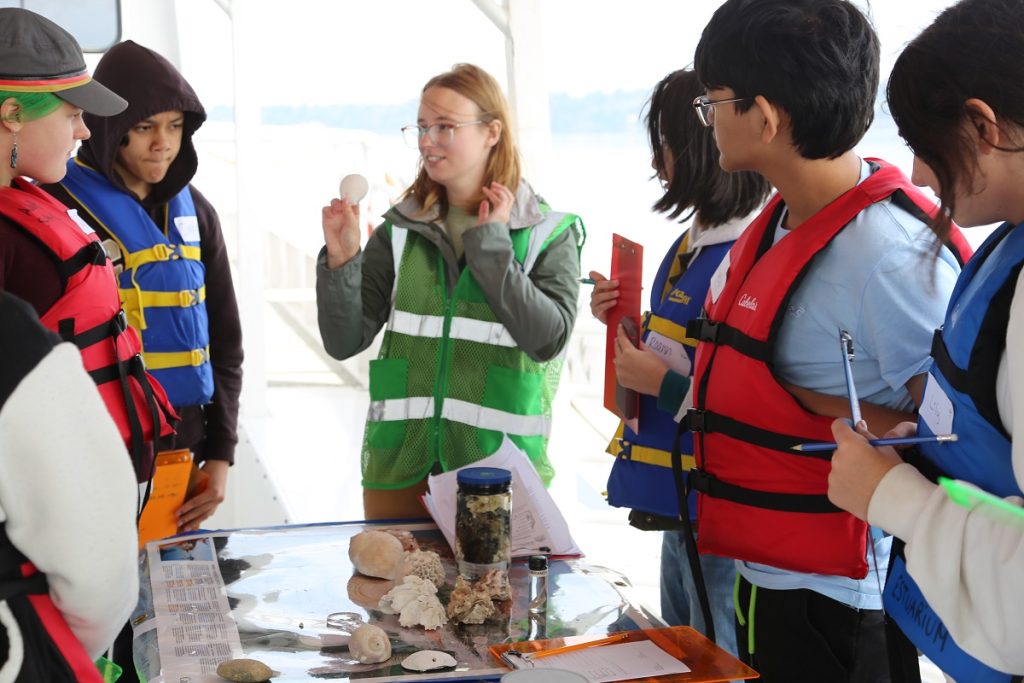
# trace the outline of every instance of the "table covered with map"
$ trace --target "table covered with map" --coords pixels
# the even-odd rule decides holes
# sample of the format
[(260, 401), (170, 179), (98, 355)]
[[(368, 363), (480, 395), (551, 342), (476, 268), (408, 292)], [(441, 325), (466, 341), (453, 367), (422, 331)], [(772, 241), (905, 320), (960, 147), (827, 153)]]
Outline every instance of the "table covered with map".
[[(229, 658), (246, 657), (261, 660), (276, 672), (273, 682), (352, 679), (414, 680), (498, 676), (505, 670), (487, 650), (493, 644), (583, 635), (599, 636), (618, 631), (662, 627), (660, 619), (631, 598), (628, 579), (608, 569), (591, 566), (581, 559), (550, 561), (546, 615), (528, 615), (528, 572), (525, 561), (514, 561), (509, 572), (512, 598), (504, 602), (500, 615), (481, 625), (447, 624), (434, 631), (399, 626), (397, 615), (382, 614), (377, 603), (395, 582), (366, 577), (354, 571), (348, 552), (350, 538), (363, 530), (388, 528), (409, 532), (422, 550), (433, 550), (441, 556), (447, 581), (438, 594), (443, 600), (454, 584), (456, 571), (451, 549), (433, 524), (381, 524), (358, 522), (245, 529), (198, 534), (148, 544), (140, 557), (141, 599), (132, 620), (135, 628), (134, 654), (138, 672), (150, 682), (210, 683), (223, 681), (214, 673), (219, 662)], [(380, 664), (358, 664), (348, 651), (348, 635), (358, 623), (372, 623), (386, 630), (392, 645), (392, 659)], [(422, 649), (448, 651), (459, 663), (455, 670), (434, 674), (412, 673), (400, 667), (403, 657)]]

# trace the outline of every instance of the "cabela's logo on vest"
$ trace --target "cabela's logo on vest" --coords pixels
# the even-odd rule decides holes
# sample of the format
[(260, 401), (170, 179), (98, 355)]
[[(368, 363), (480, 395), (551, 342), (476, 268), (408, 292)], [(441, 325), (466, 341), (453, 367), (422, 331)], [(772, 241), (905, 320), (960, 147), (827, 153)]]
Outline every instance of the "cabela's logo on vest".
[(743, 294), (738, 302), (738, 306), (748, 309), (752, 311), (756, 311), (758, 307), (758, 299), (748, 294)]

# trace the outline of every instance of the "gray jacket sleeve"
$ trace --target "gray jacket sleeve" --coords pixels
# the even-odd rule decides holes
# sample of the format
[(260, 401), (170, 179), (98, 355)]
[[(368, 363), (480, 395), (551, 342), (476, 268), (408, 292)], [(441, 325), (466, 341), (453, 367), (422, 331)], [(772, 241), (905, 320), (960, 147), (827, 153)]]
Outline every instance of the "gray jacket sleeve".
[(488, 223), (466, 231), (463, 236), (466, 262), (495, 314), (522, 350), (536, 361), (547, 361), (557, 356), (567, 344), (575, 321), (579, 288), (579, 255), (576, 243), (575, 227), (568, 228), (543, 251), (530, 274), (523, 273), (515, 259), (508, 226), (504, 224)]
[(316, 296), (319, 327), (325, 349), (334, 359), (343, 360), (353, 356), (370, 346), (374, 338), (386, 322), (390, 314), (394, 269), (390, 235), (383, 224), (373, 232), (365, 248), (348, 262), (334, 269), (328, 268), (326, 261), (326, 246), (319, 254), (316, 266)]

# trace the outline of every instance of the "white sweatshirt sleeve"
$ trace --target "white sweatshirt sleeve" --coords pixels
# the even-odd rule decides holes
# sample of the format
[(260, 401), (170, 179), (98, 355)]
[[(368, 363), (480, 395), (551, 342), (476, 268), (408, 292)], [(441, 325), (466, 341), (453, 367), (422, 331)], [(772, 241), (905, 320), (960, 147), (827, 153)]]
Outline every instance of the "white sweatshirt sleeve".
[(51, 598), (89, 654), (96, 659), (108, 647), (129, 616), (138, 598), (137, 537), (135, 522), (137, 487), (128, 455), (94, 383), (84, 371), (78, 350), (71, 344), (58, 344), (18, 385), (0, 412), (0, 520), (5, 520), (9, 540), (47, 577)]
[[(906, 541), (907, 569), (958, 644), (974, 657), (1001, 671), (1016, 674), (1024, 673), (1024, 547), (1024, 522), (994, 515), (990, 507), (982, 506), (970, 510), (952, 502), (942, 488), (935, 486), (909, 465), (903, 464), (890, 471), (875, 490), (868, 511), (869, 521)], [(1009, 320), (1006, 345), (997, 388), (1000, 414), (1013, 439), (1012, 462), (1017, 484), (1024, 487), (1024, 278), (1018, 278)], [(1024, 504), (1020, 498), (1009, 499), (1019, 505)]]

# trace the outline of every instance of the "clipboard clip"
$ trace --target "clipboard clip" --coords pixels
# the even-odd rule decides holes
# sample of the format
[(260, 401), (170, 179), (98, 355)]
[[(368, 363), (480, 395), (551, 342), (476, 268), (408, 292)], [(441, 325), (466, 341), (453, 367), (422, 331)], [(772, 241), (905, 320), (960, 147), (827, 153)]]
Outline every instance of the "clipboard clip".
[(531, 659), (525, 658), (523, 653), (513, 649), (509, 649), (501, 654), (501, 659), (513, 669), (533, 668), (534, 665)]

